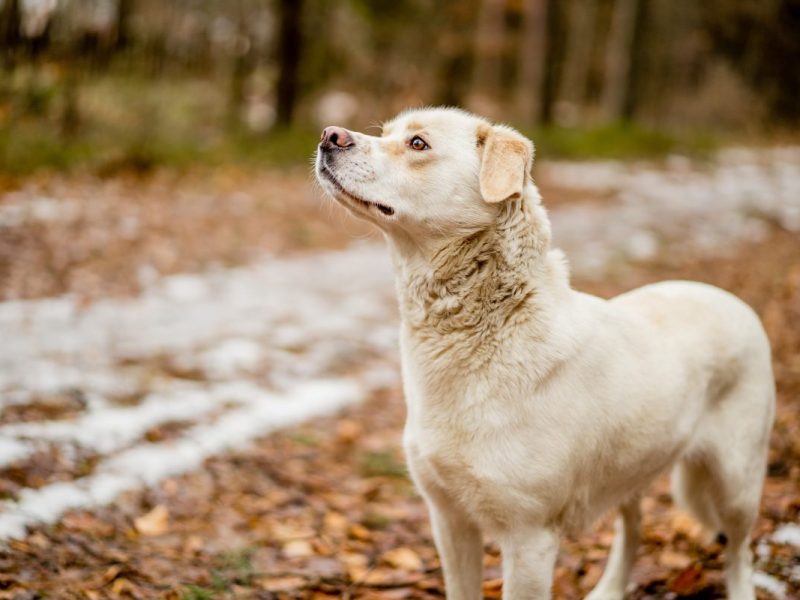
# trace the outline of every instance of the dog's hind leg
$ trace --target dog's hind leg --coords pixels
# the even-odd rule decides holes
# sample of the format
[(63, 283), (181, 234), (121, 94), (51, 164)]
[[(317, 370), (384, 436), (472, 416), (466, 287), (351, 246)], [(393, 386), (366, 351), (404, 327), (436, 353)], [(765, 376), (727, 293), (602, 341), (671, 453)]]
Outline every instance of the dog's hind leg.
[(640, 496), (636, 495), (629, 500), (620, 507), (620, 515), (615, 524), (615, 535), (605, 570), (599, 582), (585, 600), (622, 600), (629, 581), (639, 542), (639, 528), (641, 519), (640, 502)]
[(701, 522), (710, 534), (722, 534), (726, 540), (725, 575), (729, 600), (755, 600), (752, 578), (752, 558), (750, 548), (750, 531), (757, 517), (763, 466), (760, 461), (741, 471), (735, 472), (722, 462), (724, 458), (714, 453), (705, 452), (702, 457), (686, 457), (676, 468), (674, 474), (675, 495), (679, 502)]
[(750, 532), (757, 518), (766, 464), (767, 446), (773, 417), (774, 391), (771, 380), (755, 378), (750, 380), (744, 379), (724, 397), (698, 429), (691, 447), (674, 471), (674, 485), (676, 498), (713, 533), (723, 534), (726, 539), (725, 575), (729, 600), (754, 600), (752, 557), (750, 549)]

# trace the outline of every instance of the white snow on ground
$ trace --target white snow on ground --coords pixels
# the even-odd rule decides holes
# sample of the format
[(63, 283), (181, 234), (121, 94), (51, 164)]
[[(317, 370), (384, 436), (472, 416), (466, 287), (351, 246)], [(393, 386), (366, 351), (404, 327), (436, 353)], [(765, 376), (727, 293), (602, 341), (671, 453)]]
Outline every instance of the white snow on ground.
[(783, 600), (787, 598), (788, 591), (788, 585), (776, 578), (766, 573), (759, 571), (753, 572), (753, 582), (755, 586), (766, 591), (771, 595), (778, 600)]
[[(74, 444), (102, 455), (93, 473), (80, 479), (21, 490), (17, 499), (0, 503), (0, 539), (22, 535), (29, 523), (55, 520), (67, 509), (109, 502), (119, 493), (200, 466), (202, 459), (265, 433), (364, 398), (373, 389), (397, 384), (396, 305), (389, 256), (383, 244), (355, 244), (346, 250), (290, 259), (267, 258), (246, 267), (167, 277), (153, 282), (139, 297), (126, 300), (108, 299), (85, 307), (72, 297), (0, 303), (0, 407), (39, 401), (53, 394), (78, 393), (86, 409), (74, 419), (0, 424), (0, 467), (20, 461), (44, 444), (67, 448)], [(539, 172), (577, 190), (601, 193), (607, 200), (583, 203), (553, 210), (554, 242), (568, 253), (574, 271), (585, 277), (601, 277), (622, 261), (646, 259), (663, 251), (716, 253), (765, 233), (767, 221), (800, 231), (800, 148), (756, 151), (729, 151), (702, 167), (674, 158), (664, 168), (618, 163), (543, 163)], [(28, 219), (70, 218), (69, 200), (62, 208), (46, 197), (38, 205), (0, 210), (0, 226)], [(174, 420), (191, 424), (173, 440), (156, 443), (146, 441), (146, 431)]]
[(673, 158), (662, 168), (632, 163), (609, 162), (589, 163), (545, 163), (539, 171), (543, 177), (579, 191), (598, 192), (611, 197), (611, 206), (600, 203), (581, 203), (554, 212), (552, 217), (556, 243), (566, 250), (576, 272), (585, 277), (601, 278), (608, 268), (623, 260), (646, 260), (654, 257), (662, 250), (671, 251), (718, 252), (733, 241), (762, 239), (767, 232), (767, 223), (776, 223), (790, 231), (800, 232), (800, 147), (755, 150), (733, 149), (723, 152), (711, 164), (698, 166), (683, 158)]
[(52, 522), (70, 509), (108, 503), (124, 491), (156, 483), (165, 477), (179, 474), (198, 467), (206, 457), (228, 449), (242, 446), (254, 438), (277, 428), (299, 423), (312, 416), (333, 413), (345, 405), (359, 400), (363, 392), (354, 382), (347, 380), (317, 380), (309, 383), (280, 397), (272, 395), (257, 387), (246, 383), (230, 385), (227, 395), (245, 402), (244, 408), (227, 413), (213, 424), (199, 425), (191, 429), (178, 440), (137, 446), (116, 455), (103, 463), (92, 475), (73, 482), (56, 482), (34, 490), (24, 489), (16, 503), (6, 503), (0, 517), (0, 539), (25, 535), (25, 526), (35, 521)]
[(13, 193), (7, 195), (6, 200), (0, 207), (0, 226), (16, 226), (33, 222), (66, 221), (76, 219), (79, 213), (77, 203), (67, 200), (41, 197), (30, 200), (21, 195)]
[(772, 541), (777, 544), (790, 545), (800, 549), (800, 525), (793, 523), (785, 523), (778, 527), (771, 537)]
[[(204, 458), (272, 430), (338, 409), (346, 403), (362, 399), (369, 391), (397, 383), (397, 371), (391, 367), (396, 340), (395, 300), (389, 259), (384, 249), (358, 244), (345, 251), (289, 260), (269, 260), (244, 268), (164, 278), (136, 299), (103, 301), (82, 309), (72, 297), (0, 303), (0, 395), (0, 405), (27, 402), (66, 390), (80, 390), (88, 409), (75, 419), (0, 424), (0, 466), (22, 460), (45, 442), (77, 445), (104, 455), (93, 474), (73, 482), (53, 483), (37, 490), (22, 490), (17, 500), (0, 503), (0, 538), (22, 535), (26, 524), (57, 519), (65, 509), (111, 501), (117, 493), (199, 466)], [(173, 442), (150, 443), (142, 438), (149, 429), (171, 421), (202, 421)], [(129, 406), (114, 399), (142, 392), (141, 401)], [(201, 374), (191, 380), (180, 377), (180, 370)]]

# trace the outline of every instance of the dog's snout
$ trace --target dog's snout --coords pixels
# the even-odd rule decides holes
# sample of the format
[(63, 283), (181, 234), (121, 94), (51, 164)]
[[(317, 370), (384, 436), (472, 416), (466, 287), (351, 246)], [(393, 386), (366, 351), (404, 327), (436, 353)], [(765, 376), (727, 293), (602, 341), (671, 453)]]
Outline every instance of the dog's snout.
[(329, 126), (322, 131), (320, 145), (324, 148), (332, 149), (337, 148), (342, 149), (351, 147), (355, 145), (352, 135), (345, 128), (334, 126)]

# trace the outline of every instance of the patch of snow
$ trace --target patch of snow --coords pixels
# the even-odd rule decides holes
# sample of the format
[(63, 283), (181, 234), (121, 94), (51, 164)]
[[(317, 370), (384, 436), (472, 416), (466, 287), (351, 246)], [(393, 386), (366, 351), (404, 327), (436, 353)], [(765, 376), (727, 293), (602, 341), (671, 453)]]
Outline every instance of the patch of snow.
[(214, 378), (230, 378), (244, 372), (253, 372), (264, 359), (265, 353), (259, 344), (252, 340), (241, 338), (224, 340), (222, 343), (203, 353), (201, 357), (201, 362), (204, 371)]
[(29, 454), (30, 450), (29, 445), (14, 439), (0, 436), (0, 468), (23, 458)]
[(787, 584), (766, 573), (757, 570), (753, 575), (753, 582), (756, 587), (764, 590), (778, 600), (786, 600), (788, 593), (788, 588)]
[(26, 198), (15, 198), (12, 193), (10, 200), (0, 205), (0, 226), (9, 227), (15, 227), (26, 223), (37, 222), (70, 221), (76, 219), (79, 213), (79, 207), (76, 201), (44, 197)]
[(195, 426), (176, 441), (138, 445), (98, 464), (94, 475), (68, 482), (57, 482), (39, 488), (22, 490), (17, 502), (4, 501), (0, 515), (0, 540), (23, 536), (27, 525), (54, 522), (66, 511), (110, 502), (123, 491), (157, 483), (164, 478), (181, 474), (200, 466), (207, 457), (229, 449), (243, 447), (257, 437), (273, 430), (299, 423), (313, 416), (335, 413), (346, 405), (362, 400), (363, 391), (355, 381), (340, 379), (311, 381), (281, 397), (248, 383), (230, 384), (224, 395), (242, 401), (242, 406), (227, 413), (213, 424)]
[(154, 426), (170, 421), (196, 419), (231, 398), (227, 386), (216, 386), (205, 389), (199, 386), (186, 385), (168, 392), (150, 394), (145, 401), (135, 406), (127, 407), (101, 407), (75, 420), (18, 423), (0, 427), (0, 436), (4, 436), (63, 442), (75, 442), (84, 447), (103, 453), (108, 453), (124, 447), (135, 441)]
[(668, 251), (695, 252), (718, 251), (740, 241), (759, 241), (768, 233), (768, 223), (775, 223), (790, 231), (800, 231), (800, 147), (756, 150), (734, 149), (723, 151), (708, 167), (693, 167), (690, 162), (673, 159), (668, 160), (665, 168), (632, 163), (613, 162), (567, 163), (555, 162), (542, 164), (541, 172), (549, 179), (572, 189), (611, 196), (611, 201), (600, 204), (579, 204), (552, 210), (554, 243), (565, 250), (575, 272), (585, 277), (601, 278), (620, 255), (639, 260), (652, 258), (663, 241)]
[(800, 525), (793, 523), (784, 523), (777, 528), (770, 538), (773, 543), (785, 545), (790, 545), (800, 549)]

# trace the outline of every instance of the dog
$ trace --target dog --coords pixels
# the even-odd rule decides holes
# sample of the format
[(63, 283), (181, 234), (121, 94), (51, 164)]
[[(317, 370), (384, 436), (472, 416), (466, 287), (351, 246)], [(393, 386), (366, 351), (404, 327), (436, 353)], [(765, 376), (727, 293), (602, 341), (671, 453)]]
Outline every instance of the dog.
[(408, 110), (384, 125), (378, 137), (329, 126), (323, 131), (315, 160), (316, 175), (324, 190), (352, 213), (382, 230), (391, 249), (401, 316), (400, 348), (407, 415), (403, 444), (411, 476), (427, 504), (449, 598), (481, 598), (483, 533), (494, 536), (502, 551), (505, 599), (550, 598), (559, 534), (584, 528), (610, 509), (621, 509), (604, 575), (589, 595), (589, 600), (618, 600), (624, 598), (637, 549), (641, 494), (654, 477), (672, 466), (675, 498), (709, 530), (726, 538), (725, 577), (729, 599), (754, 600), (750, 532), (758, 513), (774, 411), (775, 394), (769, 342), (757, 316), (745, 303), (723, 290), (702, 283), (675, 281), (652, 284), (607, 300), (572, 290), (564, 254), (550, 248), (550, 224), (531, 174), (534, 144), (515, 130), (454, 108)]

